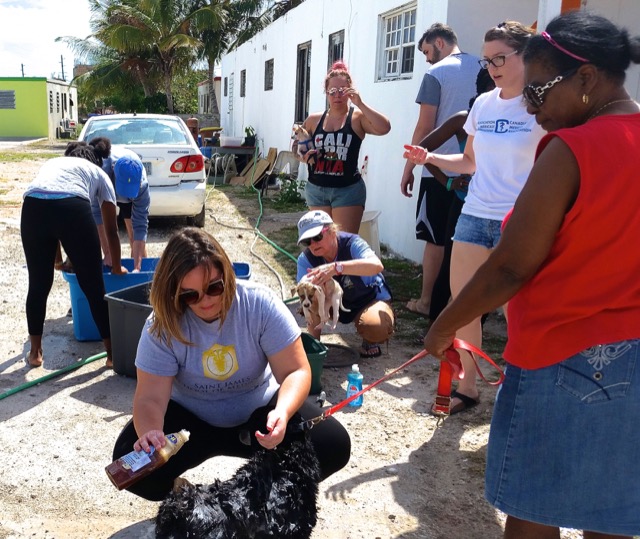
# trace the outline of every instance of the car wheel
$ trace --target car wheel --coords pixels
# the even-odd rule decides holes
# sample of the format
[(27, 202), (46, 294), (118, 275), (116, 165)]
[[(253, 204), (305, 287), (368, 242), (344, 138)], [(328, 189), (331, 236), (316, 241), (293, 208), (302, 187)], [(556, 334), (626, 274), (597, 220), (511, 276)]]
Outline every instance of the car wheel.
[(187, 223), (189, 226), (204, 227), (205, 221), (205, 209), (204, 204), (200, 213), (194, 216), (190, 217), (187, 218)]

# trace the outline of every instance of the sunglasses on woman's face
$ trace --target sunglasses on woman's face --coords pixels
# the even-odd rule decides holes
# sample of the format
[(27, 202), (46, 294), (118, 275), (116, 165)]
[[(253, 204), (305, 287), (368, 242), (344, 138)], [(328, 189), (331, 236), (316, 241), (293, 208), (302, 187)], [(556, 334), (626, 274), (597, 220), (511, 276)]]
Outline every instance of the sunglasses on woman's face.
[(179, 300), (186, 305), (193, 305), (199, 303), (205, 295), (214, 297), (219, 296), (224, 292), (224, 280), (219, 278), (218, 280), (212, 281), (208, 284), (206, 289), (203, 293), (195, 290), (189, 290), (182, 292), (178, 295)]
[(348, 87), (336, 87), (329, 89), (327, 92), (328, 95), (332, 96), (336, 95), (341, 96), (345, 95), (350, 88)]
[(578, 70), (575, 68), (562, 73), (542, 86), (534, 86), (530, 84), (524, 87), (523, 92), (523, 97), (528, 104), (535, 108), (540, 108), (544, 103), (546, 98), (546, 94), (557, 84), (570, 77)]
[(310, 246), (312, 242), (319, 242), (323, 240), (325, 231), (326, 231), (326, 228), (323, 228), (321, 232), (317, 235), (311, 238), (302, 240), (299, 243), (305, 247), (309, 247)]

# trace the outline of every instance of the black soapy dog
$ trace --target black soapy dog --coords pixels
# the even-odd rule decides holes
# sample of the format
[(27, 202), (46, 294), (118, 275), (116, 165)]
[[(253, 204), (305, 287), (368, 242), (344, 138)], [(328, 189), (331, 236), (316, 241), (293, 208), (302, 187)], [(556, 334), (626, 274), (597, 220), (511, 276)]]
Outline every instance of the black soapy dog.
[[(297, 414), (290, 420), (285, 438), (275, 450), (260, 449), (227, 481), (217, 481), (208, 485), (192, 485), (185, 481), (167, 496), (160, 506), (156, 521), (156, 538), (161, 539), (257, 539), (268, 538), (291, 539), (309, 539), (317, 520), (317, 499), (320, 476), (319, 465), (314, 449), (301, 423), (302, 419)], [(248, 431), (240, 438), (248, 438), (249, 432), (254, 444), (253, 430)], [(266, 423), (266, 415), (261, 425)]]

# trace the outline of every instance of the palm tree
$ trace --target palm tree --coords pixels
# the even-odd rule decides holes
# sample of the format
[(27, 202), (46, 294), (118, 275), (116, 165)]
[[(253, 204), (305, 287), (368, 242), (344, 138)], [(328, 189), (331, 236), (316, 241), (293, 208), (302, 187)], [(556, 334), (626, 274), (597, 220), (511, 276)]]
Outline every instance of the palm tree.
[[(151, 68), (147, 73), (155, 71), (161, 78), (167, 101), (167, 110), (173, 114), (173, 100), (171, 88), (172, 77), (178, 71), (188, 69), (193, 63), (200, 43), (190, 32), (193, 2), (188, 0), (129, 0), (121, 3), (112, 2), (105, 11), (105, 19), (99, 22), (99, 27), (94, 36), (106, 45), (131, 57), (142, 57), (147, 59)], [(218, 21), (214, 11), (204, 8), (201, 17), (208, 18), (213, 25)]]
[(220, 114), (215, 94), (214, 75), (215, 66), (226, 52), (251, 38), (271, 21), (270, 10), (263, 11), (264, 0), (200, 0), (201, 6), (217, 6), (224, 10), (223, 24), (216, 27), (208, 25), (199, 18), (195, 30), (202, 44), (197, 56), (208, 63), (209, 101), (211, 105), (214, 125), (220, 125)]

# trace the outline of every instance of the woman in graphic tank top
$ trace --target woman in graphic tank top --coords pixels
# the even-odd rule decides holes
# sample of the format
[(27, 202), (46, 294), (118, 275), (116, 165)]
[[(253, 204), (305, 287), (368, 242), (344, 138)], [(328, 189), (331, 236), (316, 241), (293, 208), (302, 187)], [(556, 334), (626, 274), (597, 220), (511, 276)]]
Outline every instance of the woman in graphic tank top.
[(324, 85), (329, 102), (329, 108), (323, 112), (312, 113), (305, 121), (302, 126), (309, 135), (310, 140), (294, 143), (294, 148), (300, 159), (308, 165), (309, 177), (305, 191), (307, 204), (311, 210), (322, 210), (329, 214), (342, 230), (352, 233), (358, 232), (366, 201), (366, 188), (358, 166), (360, 147), (366, 134), (383, 135), (390, 131), (390, 122), (384, 115), (365, 104), (353, 83), (351, 76), (345, 64), (340, 60), (332, 66), (325, 78)]

